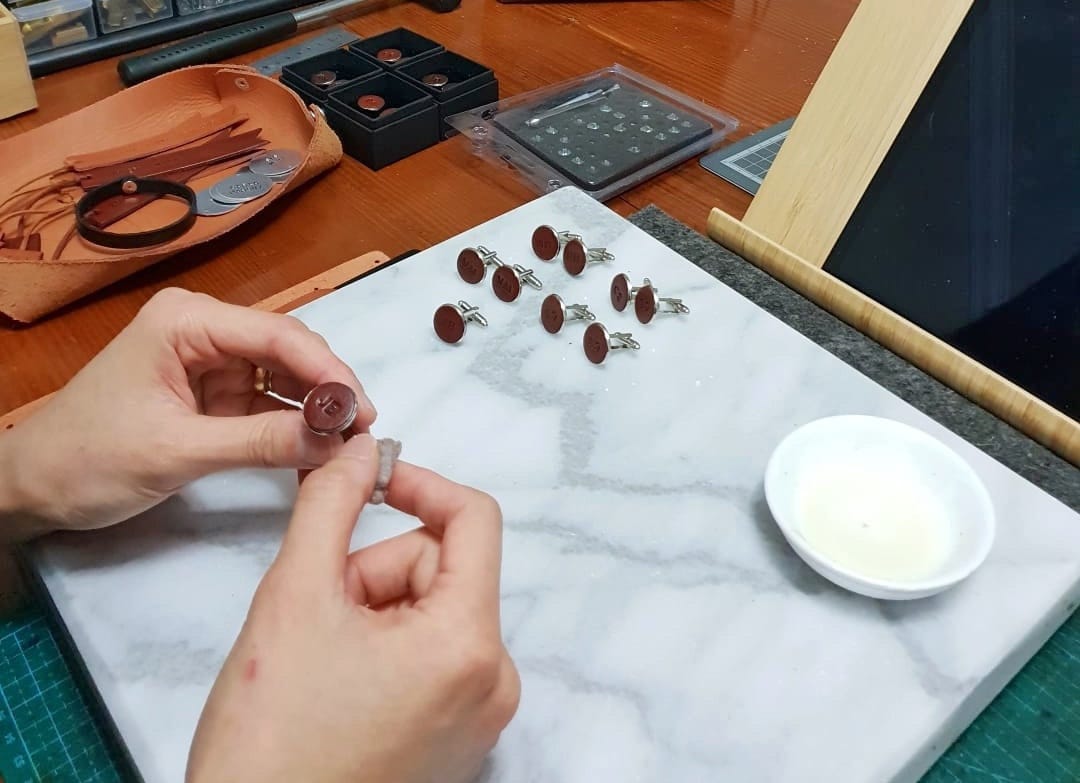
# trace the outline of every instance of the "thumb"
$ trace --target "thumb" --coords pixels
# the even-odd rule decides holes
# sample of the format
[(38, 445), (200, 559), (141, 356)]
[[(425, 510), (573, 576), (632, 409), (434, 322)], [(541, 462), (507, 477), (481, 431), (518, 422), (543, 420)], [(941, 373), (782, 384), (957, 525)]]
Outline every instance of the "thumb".
[(298, 579), (308, 582), (330, 579), (329, 586), (344, 589), (344, 580), (351, 539), (358, 517), (372, 495), (378, 475), (379, 459), (376, 441), (368, 433), (351, 437), (328, 463), (310, 473), (300, 486), (292, 517), (285, 535), (279, 555), (281, 567), (297, 574)]
[(325, 464), (341, 449), (343, 442), (340, 437), (319, 435), (311, 431), (306, 425), (300, 411), (276, 410), (263, 413), (241, 416), (198, 416), (189, 429), (187, 441), (193, 451), (193, 471), (199, 476), (223, 470), (253, 467), (310, 469)]

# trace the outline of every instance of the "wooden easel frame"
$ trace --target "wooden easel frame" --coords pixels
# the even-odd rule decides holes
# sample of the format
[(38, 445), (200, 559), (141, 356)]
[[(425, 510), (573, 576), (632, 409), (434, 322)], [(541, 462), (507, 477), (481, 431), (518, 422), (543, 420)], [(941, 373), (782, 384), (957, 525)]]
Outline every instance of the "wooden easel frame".
[(714, 208), (708, 220), (708, 234), (714, 239), (1066, 459), (1080, 468), (1080, 423), (822, 269), (824, 263), (975, 0), (862, 0), (821, 74), (742, 221)]

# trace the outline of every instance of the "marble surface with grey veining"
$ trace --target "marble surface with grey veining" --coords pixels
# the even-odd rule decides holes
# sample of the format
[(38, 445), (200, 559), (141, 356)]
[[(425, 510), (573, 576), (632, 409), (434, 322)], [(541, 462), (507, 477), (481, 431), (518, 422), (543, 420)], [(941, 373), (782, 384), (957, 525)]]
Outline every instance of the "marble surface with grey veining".
[[(403, 457), (493, 493), (505, 512), (502, 618), (506, 640), (523, 676), (522, 705), (482, 773), (485, 783), (543, 783), (757, 781), (880, 783), (916, 779), (1058, 625), (1080, 596), (1080, 516), (577, 190), (563, 188), (297, 311), (355, 368), (381, 412), (373, 432), (403, 440)], [(252, 593), (278, 547), (296, 486), (294, 473), (243, 471), (202, 479), (159, 508), (110, 531), (49, 538), (34, 551), (34, 562), (143, 778), (154, 783), (179, 783), (200, 708), (244, 617)], [(847, 593), (818, 577), (788, 548), (765, 506), (761, 479), (770, 452), (789, 431), (815, 418), (842, 413), (878, 414), (912, 424), (945, 441), (972, 465), (991, 491), (998, 520), (997, 542), (984, 566), (954, 590), (916, 603), (886, 603)], [(584, 360), (579, 322), (552, 337), (538, 325), (539, 302), (549, 290), (591, 307), (610, 330), (632, 331), (642, 350), (616, 352), (600, 367)], [(468, 286), (453, 271), (458, 249), (477, 243), (497, 250), (505, 261), (531, 266), (545, 283), (543, 293), (527, 289), (514, 305), (498, 301), (486, 285)], [(540, 222), (571, 230), (616, 253), (614, 264), (591, 266), (579, 280), (532, 256), (528, 236)], [(684, 298), (691, 315), (662, 317), (646, 327), (611, 309), (606, 290), (616, 270), (652, 279), (663, 295)], [(430, 316), (439, 304), (462, 299), (479, 306), (491, 325), (469, 328), (462, 344), (450, 347), (434, 337)], [(363, 512), (353, 540), (357, 547), (414, 526), (412, 521), (382, 505)]]

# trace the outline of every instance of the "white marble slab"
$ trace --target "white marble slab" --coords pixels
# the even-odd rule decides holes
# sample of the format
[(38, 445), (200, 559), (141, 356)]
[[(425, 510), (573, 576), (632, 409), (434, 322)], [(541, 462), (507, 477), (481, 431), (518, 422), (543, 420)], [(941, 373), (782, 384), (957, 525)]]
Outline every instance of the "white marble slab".
[[(586, 196), (569, 189), (553, 193), (302, 309), (299, 314), (357, 369), (381, 412), (375, 432), (403, 440), (404, 457), (490, 491), (501, 501), (506, 519), (503, 610), (506, 637), (524, 678), (521, 709), (494, 753), (484, 779), (490, 783), (546, 783), (755, 781), (875, 783), (914, 780), (1049, 635), (1080, 596), (1080, 520), (1077, 515)], [(236, 473), (201, 481), (161, 508), (115, 530), (49, 540), (36, 555), (39, 569), (143, 776), (153, 783), (182, 782), (187, 748), (205, 696), (238, 630), (257, 582), (275, 553), (295, 489), (294, 474)], [(921, 602), (889, 605), (846, 593), (819, 578), (797, 559), (778, 533), (763, 501), (762, 472), (774, 444), (801, 423), (840, 412), (890, 416), (935, 434), (967, 458), (990, 488), (1000, 521), (996, 546), (981, 571), (954, 591)], [(528, 289), (513, 306), (497, 301), (486, 285), (470, 287), (455, 277), (454, 260), (460, 247), (478, 242), (537, 270), (547, 290), (592, 306), (610, 328), (632, 330), (643, 350), (618, 352), (599, 368), (583, 359), (580, 323), (552, 338), (537, 324), (541, 294)], [(613, 267), (592, 266), (577, 280), (531, 256), (528, 235), (540, 222), (575, 231), (618, 255)], [(646, 328), (609, 307), (606, 288), (615, 270), (652, 278), (664, 294), (683, 297), (693, 310), (689, 318), (661, 318)], [(435, 306), (461, 297), (481, 307), (491, 327), (471, 329), (457, 348), (438, 342), (430, 325)], [(357, 546), (397, 532), (408, 524), (395, 511), (380, 506), (364, 514), (354, 539)]]

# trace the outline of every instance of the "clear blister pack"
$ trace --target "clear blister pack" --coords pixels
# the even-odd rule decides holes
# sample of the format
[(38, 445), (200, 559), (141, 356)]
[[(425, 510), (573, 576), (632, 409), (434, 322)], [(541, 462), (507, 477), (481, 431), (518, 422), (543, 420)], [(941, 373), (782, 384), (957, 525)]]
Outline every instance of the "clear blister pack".
[(450, 116), (446, 121), (472, 143), (474, 154), (516, 170), (537, 192), (545, 193), (571, 184), (600, 200), (606, 200), (666, 170), (712, 148), (739, 125), (734, 118), (617, 64), (576, 78)]

